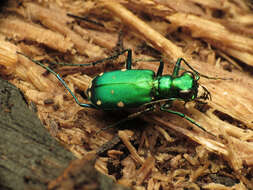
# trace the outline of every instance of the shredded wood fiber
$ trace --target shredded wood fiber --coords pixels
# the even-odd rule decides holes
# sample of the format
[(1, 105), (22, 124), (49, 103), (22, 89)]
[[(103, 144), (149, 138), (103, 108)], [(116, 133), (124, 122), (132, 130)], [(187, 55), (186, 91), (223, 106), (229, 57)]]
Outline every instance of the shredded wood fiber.
[[(22, 3), (11, 0), (4, 9), (0, 19), (0, 74), (23, 91), (28, 102), (36, 104), (38, 116), (50, 133), (79, 158), (96, 153), (98, 157), (95, 166), (97, 170), (110, 176), (118, 183), (140, 189), (182, 189), (186, 188), (199, 189), (253, 189), (253, 80), (252, 76), (253, 56), (253, 23), (252, 4), (245, 0), (207, 0), (203, 1), (199, 0), (128, 0), (112, 1), (104, 0), (96, 1), (72, 0), (33, 1), (27, 0)], [(232, 80), (212, 80), (201, 77), (200, 84), (206, 87), (212, 96), (212, 101), (208, 101), (204, 106), (194, 102), (188, 103), (184, 106), (182, 102), (174, 102), (173, 109), (190, 116), (216, 137), (208, 135), (178, 116), (160, 112), (154, 112), (140, 116), (140, 120), (126, 121), (127, 130), (117, 129), (102, 131), (96, 134), (101, 128), (108, 126), (126, 117), (125, 113), (111, 113), (79, 107), (71, 96), (55, 77), (49, 74), (42, 68), (15, 52), (20, 51), (36, 60), (49, 64), (54, 62), (79, 64), (86, 63), (113, 55), (121, 48), (118, 42), (121, 36), (124, 48), (133, 48), (133, 60), (163, 59), (165, 63), (164, 74), (170, 74), (177, 58), (183, 57), (199, 72), (206, 75), (234, 79)], [(61, 66), (53, 63), (52, 68), (60, 73), (81, 102), (89, 103), (81, 92), (86, 90), (92, 78), (102, 72), (125, 68), (125, 58), (124, 54), (117, 59), (93, 67)], [(159, 63), (139, 61), (133, 64), (135, 69), (146, 69), (157, 70)], [(69, 13), (84, 17), (91, 21), (82, 21), (66, 15)], [(116, 136), (121, 140), (114, 144), (111, 140)]]

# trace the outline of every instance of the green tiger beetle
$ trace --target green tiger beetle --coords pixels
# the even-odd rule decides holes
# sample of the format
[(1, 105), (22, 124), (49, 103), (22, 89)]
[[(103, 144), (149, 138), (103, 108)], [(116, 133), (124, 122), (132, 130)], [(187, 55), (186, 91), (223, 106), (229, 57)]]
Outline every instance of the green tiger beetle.
[[(132, 49), (126, 49), (116, 55), (88, 64), (63, 64), (66, 65), (85, 66), (98, 64), (106, 60), (114, 59), (119, 56), (127, 52), (126, 67), (125, 69), (101, 73), (93, 79), (86, 93), (90, 102), (89, 104), (83, 103), (80, 102), (61, 77), (49, 67), (19, 52), (17, 53), (21, 54), (42, 67), (57, 77), (62, 84), (69, 92), (79, 106), (89, 108), (105, 110), (121, 110), (123, 109), (144, 107), (143, 110), (133, 114), (131, 114), (126, 118), (117, 122), (114, 126), (133, 118), (143, 113), (154, 110), (155, 105), (159, 104), (160, 110), (177, 115), (187, 120), (199, 128), (208, 133), (211, 134), (200, 125), (192, 119), (184, 114), (170, 109), (173, 101), (177, 100), (185, 102), (194, 101), (201, 99), (211, 99), (211, 96), (209, 92), (205, 87), (201, 86), (204, 90), (204, 94), (200, 97), (197, 97), (199, 88), (198, 80), (200, 79), (200, 76), (211, 79), (225, 79), (223, 78), (219, 78), (209, 77), (198, 72), (194, 69), (182, 58), (178, 59), (174, 67), (172, 75), (162, 75), (164, 66), (163, 60), (160, 60), (160, 64), (156, 73), (151, 70), (132, 69)], [(180, 66), (183, 61), (191, 71), (186, 71), (181, 74), (178, 72), (182, 69)]]

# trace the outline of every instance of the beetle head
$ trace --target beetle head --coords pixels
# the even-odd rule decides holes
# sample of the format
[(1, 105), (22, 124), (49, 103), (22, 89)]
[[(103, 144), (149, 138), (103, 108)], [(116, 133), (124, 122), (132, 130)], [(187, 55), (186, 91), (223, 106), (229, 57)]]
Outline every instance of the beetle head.
[(178, 90), (178, 97), (186, 102), (194, 100), (196, 98), (197, 98), (198, 93), (198, 89), (199, 85), (198, 83), (199, 77), (197, 76), (193, 73), (189, 71), (185, 71), (187, 72), (181, 73), (183, 74), (179, 77), (175, 79), (174, 78), (173, 84), (174, 82), (174, 86), (176, 86)]

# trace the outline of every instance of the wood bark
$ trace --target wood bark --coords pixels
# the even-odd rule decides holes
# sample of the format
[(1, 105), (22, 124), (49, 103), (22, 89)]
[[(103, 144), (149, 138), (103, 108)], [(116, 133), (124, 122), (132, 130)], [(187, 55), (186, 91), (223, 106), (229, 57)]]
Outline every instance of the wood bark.
[(17, 190), (26, 189), (46, 189), (48, 183), (59, 176), (67, 166), (69, 162), (75, 158), (72, 154), (62, 147), (57, 141), (52, 138), (48, 132), (43, 126), (37, 117), (35, 113), (28, 109), (24, 99), (18, 89), (4, 80), (0, 80), (0, 135), (1, 133), (0, 142), (0, 189), (13, 189)]

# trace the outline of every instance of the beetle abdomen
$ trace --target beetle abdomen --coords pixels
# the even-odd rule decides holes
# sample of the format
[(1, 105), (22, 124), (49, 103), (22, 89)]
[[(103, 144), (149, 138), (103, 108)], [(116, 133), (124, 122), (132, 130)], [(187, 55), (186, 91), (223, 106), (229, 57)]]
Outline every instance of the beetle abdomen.
[(88, 95), (91, 102), (98, 107), (105, 110), (122, 109), (125, 107), (130, 108), (139, 107), (139, 106), (152, 101), (153, 96), (154, 80), (155, 73), (150, 70), (121, 70), (117, 71), (114, 71), (101, 74), (93, 79), (91, 88), (88, 89)]

